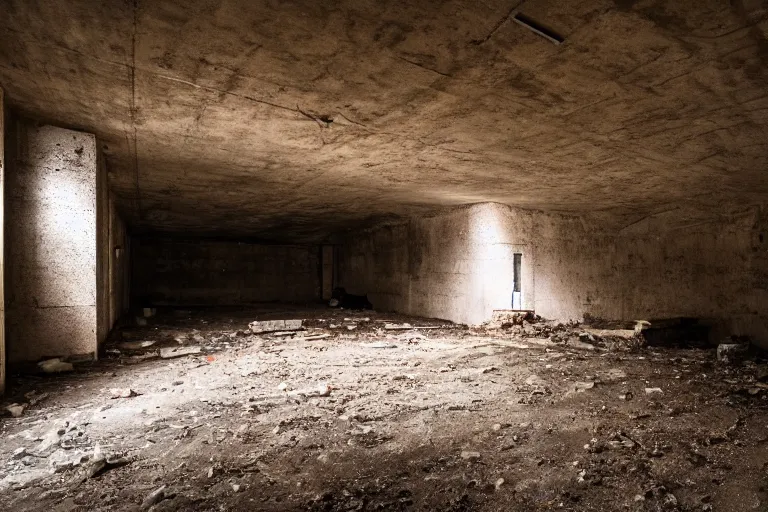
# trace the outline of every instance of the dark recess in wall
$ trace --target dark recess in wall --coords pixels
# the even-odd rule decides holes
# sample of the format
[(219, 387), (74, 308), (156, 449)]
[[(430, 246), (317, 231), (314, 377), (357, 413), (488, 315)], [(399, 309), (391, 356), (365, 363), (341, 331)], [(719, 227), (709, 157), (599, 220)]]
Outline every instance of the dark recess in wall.
[(263, 302), (311, 302), (319, 299), (321, 270), (320, 266), (319, 247), (314, 245), (269, 245), (206, 239), (199, 240), (150, 236), (134, 237), (133, 247), (132, 302), (135, 307), (174, 305), (185, 306), (227, 306), (253, 304)]

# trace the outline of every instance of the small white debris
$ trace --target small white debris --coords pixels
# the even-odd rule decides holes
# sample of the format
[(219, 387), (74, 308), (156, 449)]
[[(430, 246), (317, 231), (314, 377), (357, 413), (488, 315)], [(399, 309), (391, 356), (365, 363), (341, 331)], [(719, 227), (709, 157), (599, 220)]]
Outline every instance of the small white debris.
[(657, 387), (653, 388), (645, 388), (645, 392), (647, 396), (648, 395), (663, 394), (663, 390), (660, 388)]
[(475, 461), (480, 459), (482, 455), (478, 452), (472, 451), (462, 451), (460, 455), (462, 459), (467, 460)]
[(285, 391), (289, 389), (289, 386), (286, 382), (282, 382), (278, 385), (278, 389), (281, 391)]
[(319, 383), (317, 391), (319, 396), (324, 397), (330, 396), (332, 389), (333, 388), (326, 383)]
[(504, 478), (500, 478), (498, 479), (497, 479), (494, 485), (495, 489), (497, 490), (501, 489), (500, 488), (505, 482)]
[(39, 362), (37, 365), (43, 372), (48, 373), (56, 373), (72, 371), (74, 370), (72, 363), (64, 362), (59, 358), (55, 358)]
[(138, 396), (141, 394), (129, 388), (113, 388), (109, 390), (112, 399), (124, 398), (128, 398)]
[(240, 492), (241, 488), (241, 485), (237, 484), (231, 484), (231, 486), (234, 492)]

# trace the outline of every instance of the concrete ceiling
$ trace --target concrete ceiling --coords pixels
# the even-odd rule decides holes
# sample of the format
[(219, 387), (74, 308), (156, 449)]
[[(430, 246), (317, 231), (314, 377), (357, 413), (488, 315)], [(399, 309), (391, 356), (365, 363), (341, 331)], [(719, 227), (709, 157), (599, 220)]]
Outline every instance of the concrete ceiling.
[[(254, 0), (118, 1), (0, 0), (0, 81), (13, 107), (28, 116), (97, 133), (107, 156), (110, 183), (133, 230), (206, 235), (245, 236), (286, 241), (315, 241), (376, 220), (425, 212), (434, 207), (488, 201), (538, 209), (571, 212), (597, 211), (628, 220), (681, 205), (710, 208), (768, 200), (768, 5), (755, 0), (612, 0), (447, 0)], [(513, 21), (515, 8), (565, 38), (558, 46)]]

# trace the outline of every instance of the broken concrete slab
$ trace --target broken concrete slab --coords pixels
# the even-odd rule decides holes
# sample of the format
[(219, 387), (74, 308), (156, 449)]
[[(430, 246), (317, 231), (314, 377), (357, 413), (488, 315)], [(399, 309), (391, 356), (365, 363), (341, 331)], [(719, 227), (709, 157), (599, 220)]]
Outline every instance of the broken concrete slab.
[(303, 320), (291, 319), (293, 320), (277, 320), (255, 321), (250, 323), (249, 327), (252, 333), (259, 334), (283, 331), (294, 331), (302, 329)]

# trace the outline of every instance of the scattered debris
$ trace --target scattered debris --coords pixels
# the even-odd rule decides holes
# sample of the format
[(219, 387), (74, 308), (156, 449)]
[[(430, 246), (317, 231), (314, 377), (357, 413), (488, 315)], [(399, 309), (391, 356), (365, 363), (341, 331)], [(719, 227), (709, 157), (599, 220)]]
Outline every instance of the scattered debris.
[(153, 341), (130, 341), (118, 343), (117, 347), (122, 350), (139, 350), (153, 346), (157, 342)]
[(737, 364), (741, 362), (747, 351), (748, 345), (744, 344), (724, 343), (717, 346), (717, 357), (718, 361), (724, 364)]
[(282, 331), (294, 331), (302, 329), (303, 320), (297, 319), (291, 320), (276, 320), (254, 321), (249, 324), (249, 328), (253, 334), (261, 334)]
[(442, 326), (413, 326), (409, 323), (397, 324), (387, 323), (384, 325), (384, 329), (389, 330), (406, 330), (417, 329), (424, 330), (437, 329), (446, 328)]
[(391, 343), (383, 342), (371, 342), (367, 343), (363, 343), (359, 345), (365, 348), (382, 349), (388, 349), (397, 348), (397, 345)]
[(645, 388), (645, 391), (646, 395), (664, 394), (662, 389), (658, 387), (653, 387), (655, 388)]
[(181, 357), (189, 355), (199, 354), (202, 350), (200, 346), (189, 346), (187, 347), (165, 347), (161, 348), (159, 353), (161, 358), (165, 359)]

